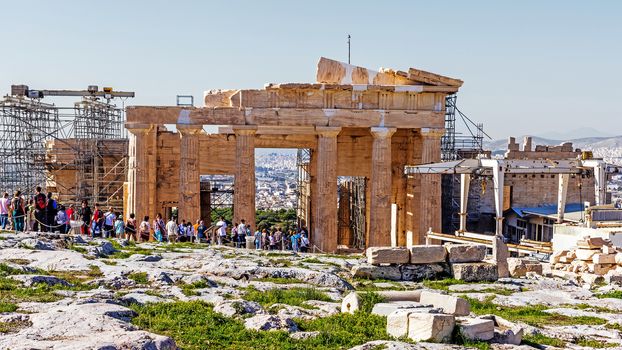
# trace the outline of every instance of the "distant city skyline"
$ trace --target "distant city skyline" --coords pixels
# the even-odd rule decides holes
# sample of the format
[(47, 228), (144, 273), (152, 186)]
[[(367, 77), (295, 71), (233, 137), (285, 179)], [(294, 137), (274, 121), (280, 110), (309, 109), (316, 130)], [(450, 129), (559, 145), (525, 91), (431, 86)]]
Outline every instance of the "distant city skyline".
[(534, 1), (512, 2), (480, 1), (387, 1), (382, 3), (320, 0), (310, 3), (279, 1), (213, 1), (107, 1), (105, 6), (77, 1), (52, 2), (34, 0), (25, 2), (3, 2), (3, 53), (0, 57), (0, 94), (8, 94), (11, 84), (23, 84), (42, 89), (80, 89), (92, 84), (136, 91), (136, 98), (125, 101), (125, 105), (174, 105), (176, 94), (193, 94), (196, 105), (201, 105), (202, 91), (223, 88), (259, 88), (270, 82), (314, 82), (317, 59), (321, 56), (347, 61), (347, 35), (352, 34), (352, 64), (376, 69), (380, 66), (403, 70), (414, 67), (465, 80), (458, 96), (458, 107), (475, 121), (484, 123), (485, 129), (495, 140), (512, 135), (562, 133), (583, 128), (592, 128), (611, 135), (622, 135), (621, 117), (615, 102), (622, 96), (621, 70), (622, 3), (615, 1)]

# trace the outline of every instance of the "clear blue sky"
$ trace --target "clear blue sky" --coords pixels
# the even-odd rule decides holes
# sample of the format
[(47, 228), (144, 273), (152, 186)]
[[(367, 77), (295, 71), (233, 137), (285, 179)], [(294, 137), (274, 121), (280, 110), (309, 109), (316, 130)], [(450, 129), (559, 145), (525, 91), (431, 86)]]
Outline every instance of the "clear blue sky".
[(144, 105), (173, 105), (177, 94), (192, 94), (198, 103), (204, 90), (222, 88), (258, 88), (269, 82), (314, 82), (316, 61), (321, 56), (347, 60), (346, 34), (352, 34), (352, 63), (370, 68), (387, 67), (398, 69), (415, 67), (462, 79), (466, 82), (459, 94), (459, 107), (472, 118), (483, 123), (492, 137), (503, 138), (509, 135), (532, 134), (591, 126), (611, 134), (622, 134), (622, 117), (618, 104), (622, 96), (622, 1), (246, 1), (37, 1), (5, 1), (1, 3), (0, 93), (6, 94), (13, 83), (24, 83), (34, 88), (85, 88), (88, 84), (109, 85), (117, 89), (136, 91), (137, 97), (128, 103)]

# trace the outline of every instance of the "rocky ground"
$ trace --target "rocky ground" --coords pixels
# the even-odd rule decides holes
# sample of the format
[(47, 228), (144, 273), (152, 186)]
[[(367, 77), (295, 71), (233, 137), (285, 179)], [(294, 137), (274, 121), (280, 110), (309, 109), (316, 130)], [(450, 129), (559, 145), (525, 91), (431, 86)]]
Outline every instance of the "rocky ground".
[[(281, 252), (260, 252), (224, 247), (194, 246), (190, 244), (135, 244), (122, 240), (106, 240), (44, 234), (21, 234), (1, 233), (0, 241), (0, 349), (252, 349), (433, 349), (457, 349), (470, 347), (484, 349), (574, 348), (622, 348), (622, 287), (615, 285), (584, 285), (557, 277), (543, 277), (533, 274), (523, 279), (504, 279), (494, 283), (466, 283), (449, 279), (423, 282), (368, 281), (351, 277), (352, 268), (365, 262), (361, 255), (338, 256)], [(353, 315), (340, 313), (342, 299), (352, 291), (408, 290), (430, 288), (469, 298), (472, 312), (478, 315), (493, 314), (508, 327), (523, 327), (524, 335), (522, 345), (462, 341), (461, 345), (418, 343), (392, 339), (386, 333), (386, 317), (369, 314), (376, 293), (370, 293), (365, 310)]]

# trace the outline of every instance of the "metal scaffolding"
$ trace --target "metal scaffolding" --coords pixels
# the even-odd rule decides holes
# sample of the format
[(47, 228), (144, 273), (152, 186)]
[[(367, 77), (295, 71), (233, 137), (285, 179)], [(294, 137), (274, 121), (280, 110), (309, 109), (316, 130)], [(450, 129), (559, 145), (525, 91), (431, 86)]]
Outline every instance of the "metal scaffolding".
[[(0, 189), (7, 191), (20, 190), (27, 196), (32, 195), (36, 186), (53, 191), (63, 202), (76, 202), (83, 199), (108, 203), (114, 201), (116, 205), (121, 205), (122, 190), (125, 174), (127, 152), (123, 146), (128, 140), (124, 128), (124, 109), (111, 103), (114, 97), (133, 97), (134, 92), (115, 92), (109, 87), (101, 91), (95, 86), (89, 86), (88, 90), (30, 90), (26, 85), (13, 85), (11, 91), (11, 95), (6, 95), (0, 102), (0, 156), (4, 165), (0, 168)], [(61, 107), (41, 101), (45, 96), (82, 96), (81, 101), (75, 103), (73, 107)], [(56, 177), (68, 173), (75, 174), (75, 184), (59, 184)], [(119, 145), (111, 151), (108, 144), (103, 140), (115, 140)], [(105, 165), (104, 154), (108, 157)]]
[(311, 187), (310, 166), (312, 153), (311, 149), (298, 149), (297, 152), (297, 161), (296, 161), (298, 173), (296, 193), (297, 197), (296, 206), (296, 213), (298, 220), (298, 227), (306, 226), (310, 233), (312, 231), (310, 226), (311, 222)]

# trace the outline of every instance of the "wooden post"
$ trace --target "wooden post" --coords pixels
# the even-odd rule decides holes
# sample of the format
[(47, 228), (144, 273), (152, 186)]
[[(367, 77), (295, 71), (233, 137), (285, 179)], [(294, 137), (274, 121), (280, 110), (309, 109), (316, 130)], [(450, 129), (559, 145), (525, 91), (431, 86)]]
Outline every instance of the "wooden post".
[(373, 127), (371, 133), (373, 137), (372, 152), (371, 191), (370, 205), (371, 207), (370, 216), (370, 230), (368, 246), (391, 246), (391, 205), (390, 201), (391, 193), (391, 137), (396, 130), (395, 128)]
[(239, 222), (243, 219), (253, 230), (257, 229), (255, 222), (255, 217), (256, 213), (255, 206), (255, 153), (254, 144), (255, 134), (257, 130), (257, 126), (236, 126), (233, 128), (236, 138), (236, 164), (234, 184), (234, 222)]
[(313, 234), (312, 241), (321, 251), (328, 252), (335, 252), (337, 248), (338, 231), (337, 226), (337, 136), (342, 129), (338, 127), (316, 127), (316, 131), (318, 135), (318, 146), (316, 155), (317, 159), (317, 166), (316, 205), (314, 206), (315, 214), (313, 217)]
[(202, 131), (202, 126), (198, 125), (177, 125), (177, 129), (180, 137), (180, 157), (179, 180), (179, 198), (178, 213), (179, 219), (186, 219), (193, 223), (201, 217), (200, 196), (200, 191), (199, 154), (199, 135)]

